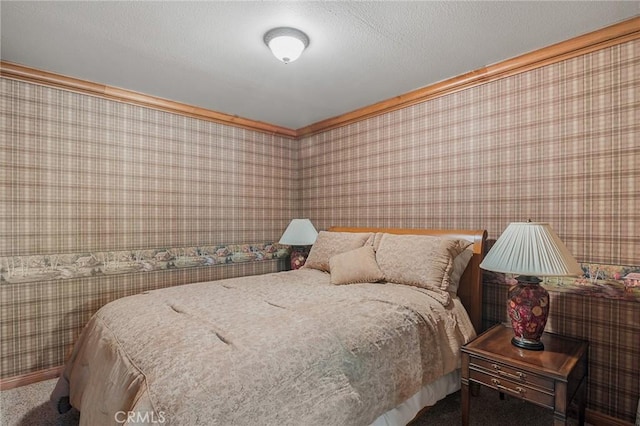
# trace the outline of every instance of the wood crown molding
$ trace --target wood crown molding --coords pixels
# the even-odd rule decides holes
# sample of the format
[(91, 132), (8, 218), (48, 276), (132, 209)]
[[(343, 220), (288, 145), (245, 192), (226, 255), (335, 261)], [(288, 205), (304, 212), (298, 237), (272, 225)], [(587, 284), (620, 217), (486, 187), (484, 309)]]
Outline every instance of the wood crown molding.
[(589, 53), (619, 44), (640, 38), (640, 17), (636, 17), (617, 24), (537, 50), (445, 80), (345, 114), (315, 123), (297, 130), (297, 138), (309, 136), (344, 126), (379, 115), (390, 112), (483, 84)]
[(0, 60), (0, 77), (24, 81), (156, 109), (204, 120), (293, 139), (310, 136), (430, 100), (476, 86), (572, 58), (640, 38), (640, 16), (602, 29), (491, 65), (377, 103), (342, 115), (311, 124), (296, 130), (234, 116), (128, 90), (91, 82), (31, 68)]
[(57, 88), (131, 104), (204, 120), (269, 134), (291, 138), (296, 138), (297, 134), (295, 130), (214, 111), (124, 89), (91, 82), (36, 69), (4, 61), (0, 61), (0, 77), (29, 82), (36, 84)]

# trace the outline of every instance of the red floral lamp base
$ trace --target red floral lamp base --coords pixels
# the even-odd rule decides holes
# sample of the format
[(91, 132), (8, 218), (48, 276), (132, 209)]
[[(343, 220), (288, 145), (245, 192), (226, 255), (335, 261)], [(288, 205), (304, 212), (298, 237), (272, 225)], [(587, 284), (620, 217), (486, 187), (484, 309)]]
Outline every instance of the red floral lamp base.
[(543, 350), (544, 346), (540, 339), (542, 335), (547, 321), (549, 310), (549, 295), (546, 289), (539, 285), (540, 279), (536, 277), (524, 276), (517, 277), (518, 283), (510, 288), (508, 292), (507, 308), (507, 312), (510, 318), (515, 336), (512, 340), (512, 344), (523, 349), (534, 350)]
[(292, 248), (290, 256), (290, 264), (291, 270), (295, 270), (301, 268), (305, 263), (309, 253), (309, 249), (306, 247), (296, 246)]

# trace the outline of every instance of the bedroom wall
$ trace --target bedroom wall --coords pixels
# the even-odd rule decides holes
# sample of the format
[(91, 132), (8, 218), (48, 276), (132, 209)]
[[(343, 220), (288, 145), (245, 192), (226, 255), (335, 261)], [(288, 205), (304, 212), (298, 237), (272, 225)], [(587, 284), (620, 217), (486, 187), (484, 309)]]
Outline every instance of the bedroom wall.
[[(640, 72), (640, 41), (632, 41), (475, 87), (302, 139), (300, 149), (301, 197), (302, 214), (310, 218), (319, 230), (334, 225), (400, 227), (487, 229), (490, 238), (497, 238), (509, 222), (531, 219), (550, 223), (580, 262), (619, 265), (640, 265)], [(640, 304), (636, 302), (562, 293), (553, 295), (549, 330), (591, 340), (588, 408), (628, 421), (634, 420), (639, 396)], [(484, 317), (486, 325), (505, 320), (506, 285), (486, 283)]]
[(12, 255), (31, 260), (84, 254), (86, 260), (97, 252), (106, 252), (210, 246), (221, 244), (261, 243), (277, 241), (291, 219), (298, 216), (297, 152), (291, 139), (238, 128), (76, 93), (2, 78), (0, 82), (0, 203), (0, 257), (3, 261), (3, 280), (0, 284), (0, 319), (1, 375), (6, 378), (62, 365), (73, 341), (91, 314), (110, 300), (146, 290), (191, 282), (277, 271), (277, 260), (195, 268), (162, 270), (148, 272), (26, 282), (7, 282), (5, 261), (10, 263)]

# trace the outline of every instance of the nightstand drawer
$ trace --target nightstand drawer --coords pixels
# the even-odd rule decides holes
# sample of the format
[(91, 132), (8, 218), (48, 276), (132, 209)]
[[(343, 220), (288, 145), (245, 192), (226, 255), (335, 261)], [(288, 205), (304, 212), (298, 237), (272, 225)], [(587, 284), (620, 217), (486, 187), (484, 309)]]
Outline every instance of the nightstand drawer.
[(481, 369), (487, 370), (487, 373), (497, 376), (497, 378), (509, 380), (514, 382), (519, 386), (523, 384), (532, 385), (551, 392), (555, 390), (554, 380), (525, 371), (522, 371), (501, 363), (489, 361), (481, 358), (471, 357), (470, 360), (470, 368), (478, 367)]
[(548, 408), (554, 408), (555, 400), (553, 392), (549, 393), (538, 389), (527, 386), (521, 383), (509, 380), (489, 374), (481, 370), (470, 369), (470, 379), (481, 383), (506, 394), (529, 401)]

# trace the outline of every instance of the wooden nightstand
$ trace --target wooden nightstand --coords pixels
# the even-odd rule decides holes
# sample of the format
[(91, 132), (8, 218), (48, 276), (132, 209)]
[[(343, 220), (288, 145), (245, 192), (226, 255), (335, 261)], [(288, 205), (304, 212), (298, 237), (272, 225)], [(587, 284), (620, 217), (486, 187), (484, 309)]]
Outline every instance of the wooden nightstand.
[(583, 426), (586, 398), (587, 367), (588, 357), (588, 342), (545, 332), (542, 338), (545, 349), (541, 351), (534, 351), (518, 348), (511, 344), (513, 330), (499, 323), (462, 348), (462, 373), (461, 386), (462, 408), (462, 425), (469, 425), (469, 383), (476, 383), (553, 410), (554, 414), (554, 425), (566, 425), (567, 409), (574, 396), (579, 404), (579, 423)]

